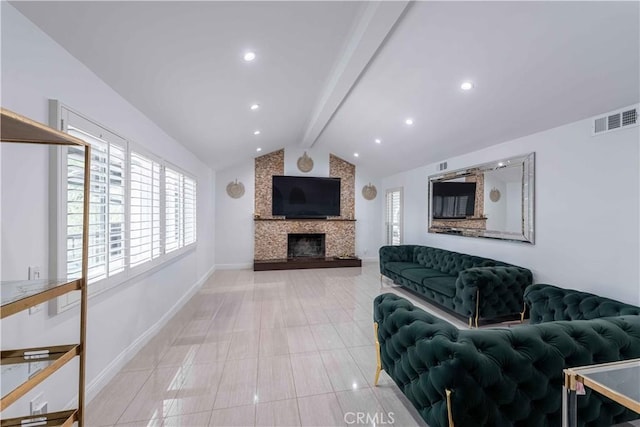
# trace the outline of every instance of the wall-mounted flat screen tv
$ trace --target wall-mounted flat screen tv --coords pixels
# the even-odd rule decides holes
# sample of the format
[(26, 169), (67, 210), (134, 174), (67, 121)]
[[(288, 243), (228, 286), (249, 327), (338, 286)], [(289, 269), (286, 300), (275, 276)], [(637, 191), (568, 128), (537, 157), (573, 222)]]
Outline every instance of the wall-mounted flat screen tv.
[(272, 201), (272, 216), (284, 216), (288, 218), (325, 218), (329, 216), (340, 216), (340, 178), (305, 177), (301, 176), (273, 176)]
[(474, 216), (474, 212), (476, 188), (476, 182), (434, 182), (432, 185), (432, 217), (435, 219), (459, 219)]

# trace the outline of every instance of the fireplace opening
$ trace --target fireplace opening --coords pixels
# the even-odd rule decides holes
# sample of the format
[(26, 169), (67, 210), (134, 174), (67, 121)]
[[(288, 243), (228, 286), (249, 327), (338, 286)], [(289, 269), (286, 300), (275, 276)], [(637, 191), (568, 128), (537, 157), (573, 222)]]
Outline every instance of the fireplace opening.
[(288, 258), (325, 258), (325, 234), (288, 234)]

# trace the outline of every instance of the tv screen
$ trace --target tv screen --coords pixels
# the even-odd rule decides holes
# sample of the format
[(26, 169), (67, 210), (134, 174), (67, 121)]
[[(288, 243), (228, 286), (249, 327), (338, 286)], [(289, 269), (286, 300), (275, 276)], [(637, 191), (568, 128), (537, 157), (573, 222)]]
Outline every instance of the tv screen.
[(432, 217), (435, 219), (459, 219), (474, 216), (476, 186), (476, 182), (434, 182), (432, 185)]
[(288, 218), (325, 218), (329, 216), (340, 216), (340, 178), (303, 177), (299, 176), (273, 176), (272, 201), (272, 216), (284, 216)]

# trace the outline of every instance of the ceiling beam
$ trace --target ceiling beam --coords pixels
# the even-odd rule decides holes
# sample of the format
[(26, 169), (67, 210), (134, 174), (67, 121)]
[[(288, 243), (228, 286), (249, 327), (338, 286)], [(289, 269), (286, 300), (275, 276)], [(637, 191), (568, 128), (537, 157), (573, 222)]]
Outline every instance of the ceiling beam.
[(367, 3), (356, 22), (341, 54), (330, 74), (312, 113), (300, 145), (304, 148), (310, 148), (317, 140), (368, 65), (373, 59), (400, 19), (411, 2), (407, 1), (376, 1)]

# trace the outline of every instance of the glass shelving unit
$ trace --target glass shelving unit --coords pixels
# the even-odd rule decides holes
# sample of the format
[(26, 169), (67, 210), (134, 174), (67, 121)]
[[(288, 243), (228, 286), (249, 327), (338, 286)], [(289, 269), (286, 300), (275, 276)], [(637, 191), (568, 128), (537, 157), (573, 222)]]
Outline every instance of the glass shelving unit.
[(67, 363), (78, 356), (79, 363), (78, 407), (74, 409), (43, 414), (0, 420), (0, 427), (33, 425), (44, 426), (71, 426), (75, 423), (82, 427), (84, 422), (86, 351), (87, 286), (88, 254), (88, 215), (91, 148), (87, 143), (1, 107), (0, 128), (0, 140), (4, 143), (19, 143), (80, 146), (84, 148), (84, 192), (82, 266), (82, 275), (78, 278), (13, 281), (0, 281), (0, 318), (3, 319), (73, 291), (80, 291), (80, 337), (78, 343), (32, 348), (1, 350), (1, 367), (3, 372), (0, 406), (0, 413), (42, 382)]

